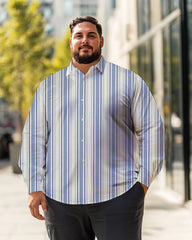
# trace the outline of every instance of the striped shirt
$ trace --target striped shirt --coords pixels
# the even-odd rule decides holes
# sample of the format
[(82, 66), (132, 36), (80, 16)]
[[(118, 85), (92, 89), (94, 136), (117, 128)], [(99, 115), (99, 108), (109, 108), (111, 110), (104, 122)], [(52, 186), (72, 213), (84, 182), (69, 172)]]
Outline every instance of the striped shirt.
[(42, 81), (37, 90), (23, 130), (22, 145), (19, 162), (21, 168), (30, 193), (36, 191), (42, 191), (49, 197), (62, 203), (77, 204), (99, 203), (116, 197), (127, 191), (138, 181), (148, 186), (161, 169), (164, 156), (164, 132), (162, 120), (151, 93), (143, 80), (133, 72), (106, 61), (102, 57), (98, 63), (90, 68), (86, 75), (76, 68), (72, 64)]

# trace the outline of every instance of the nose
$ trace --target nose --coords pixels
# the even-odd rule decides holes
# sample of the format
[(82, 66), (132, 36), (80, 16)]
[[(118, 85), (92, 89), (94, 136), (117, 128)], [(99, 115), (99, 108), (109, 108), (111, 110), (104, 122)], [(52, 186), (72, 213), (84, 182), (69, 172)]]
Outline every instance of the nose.
[(86, 35), (82, 37), (84, 38), (82, 40), (83, 44), (87, 44), (88, 43), (88, 39)]

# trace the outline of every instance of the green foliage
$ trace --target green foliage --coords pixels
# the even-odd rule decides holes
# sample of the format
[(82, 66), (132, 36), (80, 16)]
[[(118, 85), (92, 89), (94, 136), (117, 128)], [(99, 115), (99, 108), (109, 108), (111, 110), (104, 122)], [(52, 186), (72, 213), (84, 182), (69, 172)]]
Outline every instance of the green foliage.
[(52, 60), (52, 64), (55, 72), (56, 71), (57, 71), (68, 66), (70, 62), (72, 57), (70, 47), (70, 39), (71, 35), (70, 33), (70, 29), (68, 29), (66, 33), (62, 39), (57, 41), (55, 47), (55, 51), (54, 56)]
[(44, 20), (39, 10), (40, 2), (35, 1), (29, 2), (26, 0), (9, 0), (7, 7), (7, 10), (9, 18), (3, 24), (0, 28), (0, 97), (3, 97), (20, 113), (24, 121), (32, 102), (35, 91), (41, 80), (42, 80), (49, 75), (67, 66), (71, 60), (70, 41), (70, 33), (69, 29), (61, 40), (56, 41), (52, 38), (48, 38), (44, 32)]
[(53, 39), (47, 38), (44, 33), (44, 20), (41, 14), (38, 10), (40, 2), (31, 2), (29, 5), (27, 0), (9, 0), (7, 8), (9, 19), (0, 26), (0, 63), (1, 67), (0, 76), (0, 96), (5, 97), (20, 114), (25, 118), (31, 104), (36, 88), (41, 80), (47, 75), (51, 65), (50, 56), (53, 49)]

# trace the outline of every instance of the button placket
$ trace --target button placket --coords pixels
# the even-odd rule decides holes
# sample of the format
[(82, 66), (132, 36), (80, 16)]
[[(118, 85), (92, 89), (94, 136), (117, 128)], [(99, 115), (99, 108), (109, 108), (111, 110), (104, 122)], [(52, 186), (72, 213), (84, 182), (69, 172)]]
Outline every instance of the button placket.
[(85, 158), (84, 153), (85, 155), (84, 148), (84, 128), (85, 130), (84, 121), (85, 103), (85, 75), (83, 78), (83, 90), (81, 100), (82, 107), (81, 122), (82, 131), (83, 135), (82, 133), (81, 144), (83, 146), (81, 146), (83, 150), (82, 161), (82, 163), (85, 163)]

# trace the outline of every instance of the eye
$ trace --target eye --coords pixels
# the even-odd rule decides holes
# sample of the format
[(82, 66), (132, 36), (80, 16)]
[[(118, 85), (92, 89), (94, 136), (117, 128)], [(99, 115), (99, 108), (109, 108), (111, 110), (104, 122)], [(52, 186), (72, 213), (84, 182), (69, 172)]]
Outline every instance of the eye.
[(83, 36), (80, 34), (79, 34), (75, 35), (76, 40), (77, 39), (79, 39)]
[(97, 36), (93, 35), (90, 35), (88, 37), (91, 39), (93, 39)]

